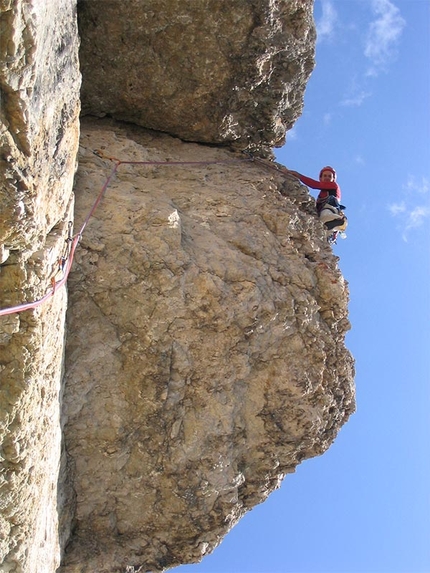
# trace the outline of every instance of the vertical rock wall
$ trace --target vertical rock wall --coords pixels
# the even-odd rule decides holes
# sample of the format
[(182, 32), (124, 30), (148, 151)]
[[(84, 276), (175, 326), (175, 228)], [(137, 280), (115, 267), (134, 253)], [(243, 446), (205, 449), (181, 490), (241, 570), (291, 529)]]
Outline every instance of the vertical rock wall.
[[(61, 550), (68, 544), (61, 570), (68, 573), (112, 573), (127, 570), (161, 571), (180, 563), (196, 561), (214, 548), (239, 517), (266, 497), (301, 460), (324, 452), (354, 409), (353, 360), (345, 346), (348, 292), (305, 188), (224, 148), (249, 149), (267, 157), (301, 113), (305, 85), (314, 64), (315, 35), (311, 0), (79, 0), (84, 113), (111, 116), (188, 140), (212, 145), (198, 145), (110, 120), (86, 121), (83, 131), (77, 187), (77, 218), (80, 225), (113, 163), (98, 152), (131, 160), (180, 160), (204, 162), (205, 168), (122, 166), (80, 244), (71, 281), (65, 405), (61, 412), (66, 290), (62, 288), (40, 308), (0, 317), (0, 569), (17, 573), (53, 573), (59, 564)], [(0, 309), (41, 298), (63, 274), (57, 262), (64, 253), (74, 207), (72, 189), (79, 132), (80, 89), (76, 0), (0, 0), (0, 145)], [(62, 422), (69, 458), (61, 454)]]
[[(154, 572), (187, 562), (196, 562), (213, 549), (245, 512), (264, 500), (301, 461), (324, 452), (354, 409), (353, 361), (343, 342), (349, 326), (347, 315), (348, 291), (306, 188), (259, 164), (249, 162), (243, 154), (190, 143), (115, 122), (102, 120), (82, 123), (80, 167), (76, 184), (76, 218), (83, 221), (115, 163), (98, 155), (100, 151), (128, 162), (156, 162), (152, 165), (121, 164), (83, 238), (71, 278), (64, 409), (65, 437), (77, 500), (74, 531), (61, 571), (67, 573), (117, 572), (128, 566)], [(163, 161), (178, 161), (177, 165), (163, 165)]]
[[(78, 66), (78, 40), (75, 0), (1, 0), (0, 57), (1, 119), (0, 136), (0, 309), (40, 298), (51, 288), (51, 278), (58, 277), (58, 261), (63, 253), (69, 220), (73, 218), (72, 189), (79, 132), (78, 125), (80, 77)], [(60, 558), (58, 533), (57, 486), (60, 457), (60, 390), (63, 361), (66, 292), (63, 288), (52, 300), (37, 310), (0, 317), (0, 495), (0, 569), (5, 572), (44, 573), (55, 570)]]

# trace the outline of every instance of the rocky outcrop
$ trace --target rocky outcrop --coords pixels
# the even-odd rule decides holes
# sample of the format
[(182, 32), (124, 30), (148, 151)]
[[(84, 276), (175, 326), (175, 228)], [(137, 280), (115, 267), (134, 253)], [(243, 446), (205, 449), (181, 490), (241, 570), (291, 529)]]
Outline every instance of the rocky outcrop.
[[(67, 235), (67, 221), (72, 218), (72, 187), (79, 133), (79, 104), (78, 37), (74, 2), (68, 0), (12, 1), (2, 0), (1, 5), (0, 77), (1, 97), (0, 159), (0, 309), (40, 298), (51, 288), (51, 279), (56, 275)], [(63, 364), (66, 293), (64, 288), (50, 302), (38, 310), (0, 317), (0, 432), (1, 454), (0, 569), (4, 571), (43, 573), (55, 570), (60, 558), (57, 516), (57, 486), (61, 438), (59, 397)]]
[(314, 65), (315, 30), (312, 15), (313, 0), (270, 1), (266, 0), (174, 0), (105, 0), (101, 2), (84, 0), (79, 3), (79, 25), (82, 39), (81, 58), (83, 77), (82, 104), (84, 113), (99, 115), (106, 114), (192, 141), (235, 145), (241, 149), (270, 149), (283, 143), (286, 130), (290, 129), (301, 113), (305, 86)]
[(126, 565), (157, 572), (181, 563), (197, 561), (214, 547), (245, 512), (264, 500), (302, 460), (325, 452), (354, 408), (353, 361), (343, 342), (349, 323), (347, 317), (347, 289), (306, 188), (238, 154), (181, 141), (112, 122), (96, 121), (82, 124), (80, 167), (76, 184), (76, 218), (83, 221), (113, 165), (93, 152), (135, 162), (199, 162), (191, 165), (121, 165), (85, 235), (70, 282), (69, 336), (66, 366), (65, 433), (77, 497), (75, 530), (62, 572), (122, 571)]
[[(129, 570), (161, 571), (178, 564), (196, 561), (212, 550), (243, 514), (262, 500), (304, 459), (325, 452), (354, 408), (353, 361), (345, 346), (348, 291), (306, 189), (237, 150), (251, 150), (268, 157), (300, 114), (305, 84), (313, 65), (314, 31), (311, 0), (155, 1), (79, 1), (84, 112), (98, 116), (112, 115), (135, 126), (108, 118), (84, 120), (76, 185), (76, 232), (114, 165), (117, 171), (78, 245), (69, 291), (67, 361), (63, 362), (66, 289), (55, 287), (63, 272), (58, 260), (67, 254), (69, 223), (74, 219), (72, 184), (76, 166), (80, 82), (75, 0), (0, 0), (1, 16), (0, 309), (54, 294), (36, 309), (0, 316), (0, 570), (18, 573), (54, 573), (64, 552), (62, 573), (111, 573)], [(68, 456), (61, 449), (62, 424)], [(181, 161), (187, 164), (164, 166), (165, 161)]]

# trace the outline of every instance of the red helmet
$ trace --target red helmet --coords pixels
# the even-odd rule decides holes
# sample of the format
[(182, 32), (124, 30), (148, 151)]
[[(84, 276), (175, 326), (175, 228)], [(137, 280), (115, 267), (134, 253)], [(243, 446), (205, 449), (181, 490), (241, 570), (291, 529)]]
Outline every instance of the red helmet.
[(319, 176), (321, 179), (321, 176), (324, 171), (328, 171), (332, 173), (334, 177), (334, 180), (336, 180), (336, 171), (330, 166), (326, 166), (321, 169)]

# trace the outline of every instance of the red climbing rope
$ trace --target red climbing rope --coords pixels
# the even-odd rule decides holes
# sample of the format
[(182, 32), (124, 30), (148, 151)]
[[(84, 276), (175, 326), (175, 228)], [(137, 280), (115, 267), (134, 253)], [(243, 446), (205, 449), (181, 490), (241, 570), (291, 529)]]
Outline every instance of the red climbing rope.
[(41, 298), (37, 300), (2, 309), (0, 309), (0, 316), (8, 315), (23, 312), (23, 311), (35, 309), (44, 303), (56, 293), (67, 281), (73, 261), (75, 251), (85, 229), (88, 223), (101, 201), (120, 165), (163, 165), (167, 166), (176, 165), (205, 165), (228, 164), (240, 162), (257, 160), (265, 166), (280, 171), (268, 162), (253, 157), (249, 155), (246, 159), (241, 159), (214, 161), (127, 161), (105, 156), (100, 150), (93, 152), (100, 157), (114, 162), (114, 166), (105, 181), (79, 232), (73, 237), (69, 237), (70, 249), (67, 258), (63, 262), (62, 268), (63, 272), (63, 277), (58, 282), (52, 277), (52, 288)]
[(66, 283), (73, 261), (75, 250), (90, 219), (92, 217), (118, 168), (120, 163), (116, 162), (105, 182), (102, 187), (79, 232), (72, 239), (69, 253), (63, 269), (63, 276), (60, 281), (56, 282), (54, 277), (52, 280), (52, 288), (40, 299), (30, 302), (21, 304), (3, 309), (0, 309), (0, 316), (8, 315), (34, 309), (41, 305), (54, 295), (57, 290)]

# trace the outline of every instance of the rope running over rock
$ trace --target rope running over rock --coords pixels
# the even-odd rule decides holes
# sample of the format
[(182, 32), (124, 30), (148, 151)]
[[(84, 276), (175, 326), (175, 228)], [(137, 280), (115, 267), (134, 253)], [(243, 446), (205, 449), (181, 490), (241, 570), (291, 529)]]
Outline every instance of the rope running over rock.
[(60, 268), (63, 272), (63, 277), (57, 282), (54, 277), (51, 279), (52, 287), (43, 297), (37, 300), (2, 309), (0, 309), (0, 316), (4, 316), (21, 312), (35, 309), (44, 303), (54, 295), (67, 281), (71, 269), (76, 248), (89, 221), (99, 205), (103, 197), (118, 169), (122, 165), (142, 165), (149, 166), (158, 165), (171, 166), (186, 165), (190, 166), (201, 165), (208, 165), (229, 164), (248, 161), (257, 162), (263, 165), (267, 168), (281, 172), (280, 168), (274, 163), (270, 161), (254, 157), (250, 155), (245, 159), (222, 160), (216, 161), (131, 161), (118, 159), (114, 157), (109, 157), (96, 149), (93, 153), (97, 156), (114, 162), (114, 165), (106, 179), (93, 205), (84, 221), (78, 233), (72, 237), (68, 237), (67, 241), (69, 249), (67, 257), (62, 257)]

